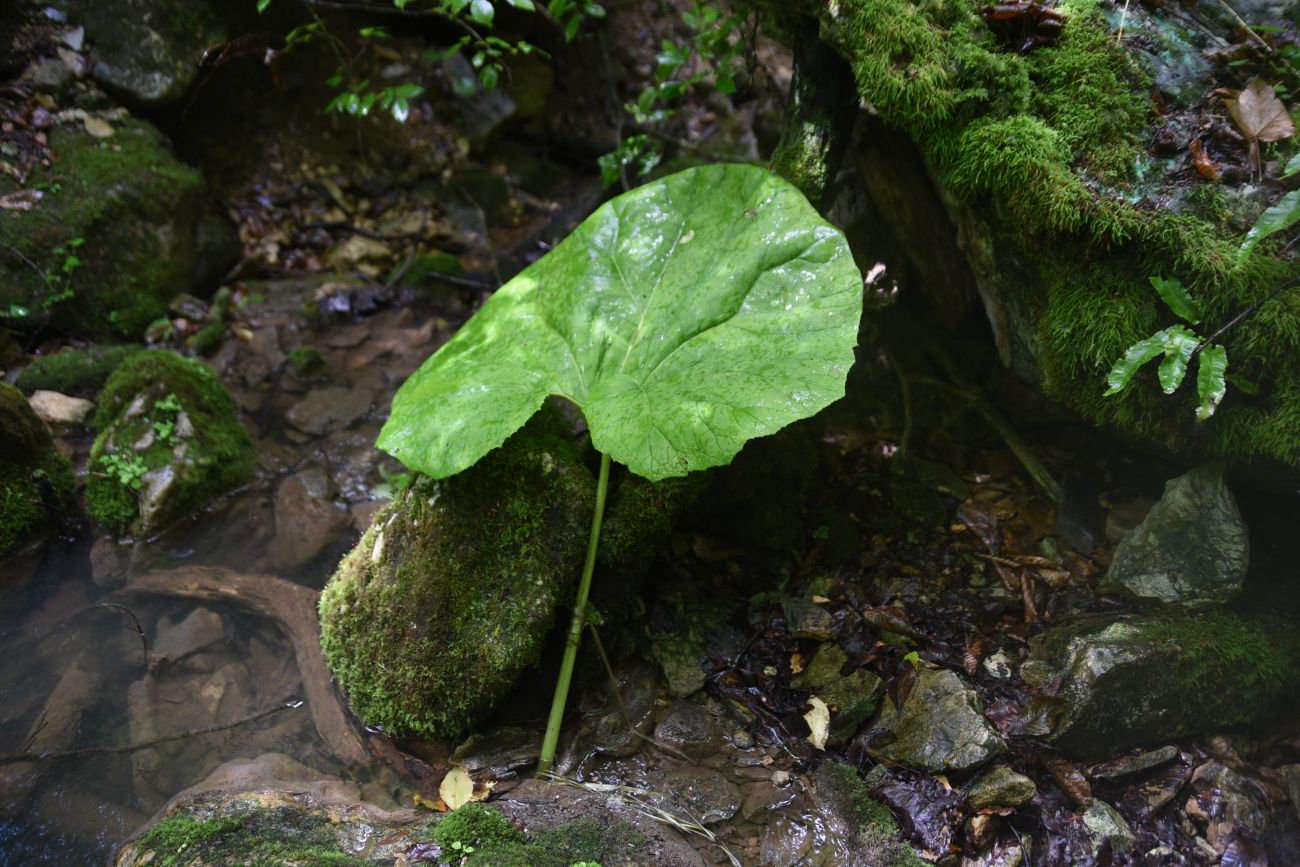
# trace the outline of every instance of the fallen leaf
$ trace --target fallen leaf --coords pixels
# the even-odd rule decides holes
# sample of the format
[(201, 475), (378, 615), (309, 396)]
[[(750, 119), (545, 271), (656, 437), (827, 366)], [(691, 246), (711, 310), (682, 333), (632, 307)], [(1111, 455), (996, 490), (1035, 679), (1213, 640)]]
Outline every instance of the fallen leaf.
[(115, 131), (111, 124), (104, 120), (95, 116), (87, 115), (83, 121), (83, 125), (87, 133), (95, 138), (104, 139), (113, 136)]
[(463, 767), (455, 767), (448, 772), (439, 787), (439, 796), (448, 809), (453, 811), (467, 803), (486, 800), (495, 785), (494, 781), (476, 782)]
[(1223, 100), (1234, 120), (1251, 145), (1251, 155), (1257, 171), (1261, 173), (1259, 142), (1278, 141), (1296, 135), (1296, 129), (1284, 104), (1277, 96), (1273, 87), (1257, 76), (1248, 81), (1247, 86), (1234, 96)]
[(1199, 139), (1194, 138), (1188, 143), (1193, 166), (1198, 173), (1205, 179), (1211, 181), (1217, 181), (1220, 174), (1218, 168), (1209, 157)]
[(826, 703), (819, 697), (813, 696), (808, 700), (812, 708), (803, 715), (809, 727), (811, 732), (807, 738), (808, 742), (818, 750), (824, 750), (829, 733), (830, 711)]
[(1078, 807), (1086, 804), (1092, 796), (1091, 787), (1083, 774), (1073, 763), (1059, 756), (1043, 756), (1042, 760), (1044, 765), (1062, 790)]

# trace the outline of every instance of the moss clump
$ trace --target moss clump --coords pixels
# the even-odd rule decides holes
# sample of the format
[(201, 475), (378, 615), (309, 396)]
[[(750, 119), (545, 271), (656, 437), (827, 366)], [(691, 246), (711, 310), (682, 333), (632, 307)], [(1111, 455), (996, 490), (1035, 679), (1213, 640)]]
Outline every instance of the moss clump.
[(644, 862), (645, 837), (621, 819), (610, 822), (587, 817), (541, 833), (529, 843), (519, 839), (484, 843), (466, 860), (466, 867), (569, 867), (579, 863), (601, 864), (607, 867)]
[(866, 785), (851, 766), (828, 760), (818, 768), (813, 777), (815, 797), (821, 811), (843, 822), (849, 834), (857, 839), (844, 841), (853, 851), (861, 854), (865, 863), (887, 867), (921, 867), (927, 863), (909, 846), (900, 840), (901, 830), (888, 808), (872, 799)]
[[(195, 265), (196, 228), (204, 208), (204, 187), (199, 173), (173, 158), (162, 135), (147, 123), (132, 121), (119, 125), (112, 139), (98, 140), (81, 130), (55, 127), (49, 140), (59, 159), (52, 167), (35, 173), (28, 183), (45, 194), (39, 207), (26, 211), (7, 211), (0, 223), (0, 238), (10, 249), (0, 249), (0, 309), (15, 304), (31, 311), (24, 321), (35, 324), (46, 320), (65, 333), (108, 339), (137, 338), (151, 321), (166, 313), (166, 299), (189, 288)], [(67, 278), (72, 297), (59, 299), (65, 282), (61, 279), (46, 280), (38, 270), (57, 276), (64, 258), (53, 251), (79, 239), (79, 265)], [(0, 195), (17, 189), (12, 180), (0, 174)]]
[(0, 560), (17, 550), (71, 511), (74, 500), (75, 478), (70, 464), (56, 449), (49, 432), (20, 391), (6, 383), (0, 383), (0, 519)]
[(86, 395), (98, 390), (117, 366), (130, 355), (142, 350), (141, 346), (130, 344), (117, 345), (95, 345), (80, 349), (69, 349), (37, 359), (21, 371), (15, 383), (18, 388), (29, 392), (41, 389), (76, 395)]
[(133, 847), (136, 864), (149, 864), (153, 867), (195, 867), (212, 864), (238, 864), (247, 867), (284, 867), (289, 864), (304, 867), (362, 867), (370, 862), (343, 852), (328, 822), (324, 818), (308, 821), (292, 817), (286, 812), (272, 810), (214, 817), (202, 821), (184, 813), (167, 818), (150, 829)]
[(431, 836), (445, 852), (452, 851), (454, 843), (477, 850), (505, 844), (522, 843), (525, 837), (509, 820), (496, 811), (479, 803), (468, 803), (444, 817), (433, 829)]
[(291, 366), (298, 375), (303, 377), (312, 376), (323, 372), (327, 367), (327, 363), (321, 352), (316, 347), (304, 345), (293, 348), (288, 355), (288, 360)]
[(1136, 640), (1166, 644), (1179, 656), (1178, 677), (1199, 694), (1221, 689), (1227, 683), (1249, 695), (1251, 701), (1267, 707), (1293, 691), (1300, 680), (1300, 633), (1293, 622), (1271, 618), (1250, 619), (1229, 611), (1213, 611), (1198, 616), (1157, 621), (1143, 628)]
[(547, 408), (504, 444), (467, 471), (440, 482), (421, 477), (378, 513), (368, 531), (341, 564), (320, 597), (323, 649), (354, 710), (368, 723), (397, 735), (453, 737), (492, 710), (512, 687), (521, 673), (537, 661), (559, 604), (567, 600), (578, 575), (594, 503), (594, 482), (572, 442), (572, 435), (554, 411)]
[(247, 479), (253, 467), (253, 450), (247, 433), (236, 419), (234, 401), (212, 372), (200, 362), (163, 350), (139, 352), (120, 365), (108, 380), (96, 412), (95, 425), (99, 433), (91, 449), (86, 494), (87, 507), (94, 519), (113, 534), (151, 533), (200, 508)]

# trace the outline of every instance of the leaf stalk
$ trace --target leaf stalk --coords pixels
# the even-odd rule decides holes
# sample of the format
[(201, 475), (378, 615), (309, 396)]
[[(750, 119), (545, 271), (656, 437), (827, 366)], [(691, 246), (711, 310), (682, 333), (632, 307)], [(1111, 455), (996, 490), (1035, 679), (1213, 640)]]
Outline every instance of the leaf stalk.
[(539, 773), (549, 772), (553, 765), (567, 701), (567, 697), (586, 620), (586, 609), (594, 571), (606, 499), (611, 460), (608, 454), (602, 453), (597, 485), (595, 506), (591, 527), (586, 558), (573, 608), (571, 621), (538, 765)]

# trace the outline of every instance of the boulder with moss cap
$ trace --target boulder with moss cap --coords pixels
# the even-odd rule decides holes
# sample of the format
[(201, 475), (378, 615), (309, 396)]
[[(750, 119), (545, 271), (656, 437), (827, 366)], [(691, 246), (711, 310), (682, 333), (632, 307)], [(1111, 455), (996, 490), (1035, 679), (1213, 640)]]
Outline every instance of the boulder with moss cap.
[(5, 383), (0, 383), (0, 560), (4, 559), (46, 532), (73, 509), (75, 482), (71, 465), (55, 447), (49, 431), (19, 390)]
[(250, 437), (236, 419), (234, 401), (210, 369), (200, 362), (163, 350), (137, 353), (117, 368), (102, 393), (94, 424), (99, 431), (90, 453), (86, 497), (89, 513), (105, 530), (116, 535), (148, 536), (199, 510), (248, 479), (254, 463)]

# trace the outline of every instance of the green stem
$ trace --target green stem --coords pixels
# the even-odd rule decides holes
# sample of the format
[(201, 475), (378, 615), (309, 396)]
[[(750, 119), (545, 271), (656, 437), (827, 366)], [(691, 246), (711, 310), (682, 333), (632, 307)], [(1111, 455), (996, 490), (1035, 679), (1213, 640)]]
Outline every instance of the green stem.
[(607, 454), (602, 454), (597, 485), (595, 508), (590, 531), (587, 554), (575, 601), (561, 666), (538, 765), (539, 773), (550, 771), (554, 762), (569, 689), (584, 626), (587, 602), (595, 566), (598, 544), (605, 505), (611, 460)]

